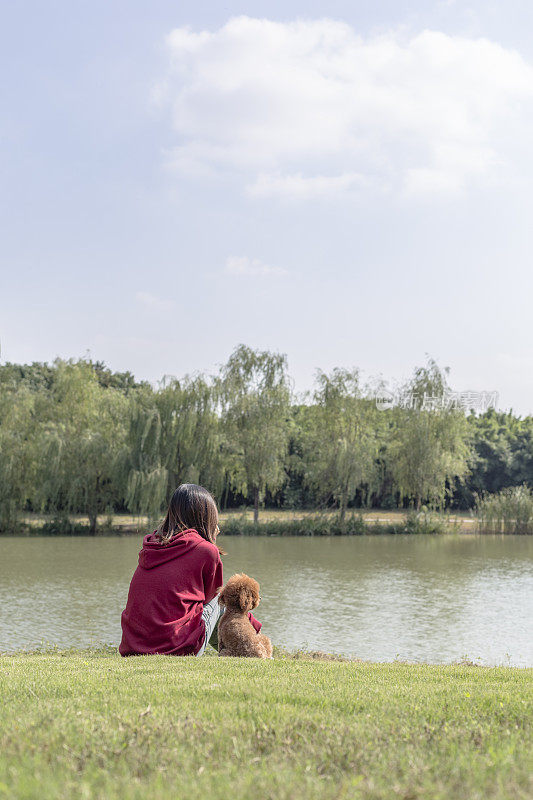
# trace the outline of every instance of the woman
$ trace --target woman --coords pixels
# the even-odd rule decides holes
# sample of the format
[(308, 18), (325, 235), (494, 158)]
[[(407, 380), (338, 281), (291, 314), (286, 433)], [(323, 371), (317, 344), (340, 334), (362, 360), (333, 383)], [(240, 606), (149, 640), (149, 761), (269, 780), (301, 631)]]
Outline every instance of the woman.
[[(175, 490), (162, 525), (152, 534), (145, 536), (139, 556), (139, 563), (131, 581), (126, 607), (121, 616), (122, 638), (119, 651), (122, 656), (138, 654), (202, 655), (209, 640), (218, 649), (215, 630), (220, 616), (224, 610), (218, 602), (217, 593), (223, 583), (221, 551), (215, 543), (218, 532), (218, 511), (214, 499), (207, 490), (194, 484), (182, 484)], [(250, 614), (250, 621), (258, 632), (262, 625)]]

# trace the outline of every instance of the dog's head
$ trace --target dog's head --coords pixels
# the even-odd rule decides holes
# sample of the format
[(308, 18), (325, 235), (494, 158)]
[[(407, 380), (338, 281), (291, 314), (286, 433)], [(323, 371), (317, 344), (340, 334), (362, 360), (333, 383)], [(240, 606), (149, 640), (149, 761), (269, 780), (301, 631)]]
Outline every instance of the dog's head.
[(258, 582), (245, 574), (236, 574), (229, 579), (219, 595), (219, 603), (225, 606), (229, 609), (247, 612), (257, 607), (260, 600)]

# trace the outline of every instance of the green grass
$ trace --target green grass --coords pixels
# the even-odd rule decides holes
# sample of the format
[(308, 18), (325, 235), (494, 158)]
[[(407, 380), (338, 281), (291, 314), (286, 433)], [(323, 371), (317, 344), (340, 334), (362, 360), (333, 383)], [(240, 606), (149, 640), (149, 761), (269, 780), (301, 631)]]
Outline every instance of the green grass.
[(0, 692), (2, 699), (0, 730), (0, 798), (97, 798), (103, 800), (158, 799), (223, 800), (243, 798), (286, 800), (342, 798), (425, 800), (531, 798), (531, 754), (532, 670), (454, 666), (376, 664), (283, 657), (268, 661), (241, 659), (147, 657), (122, 659), (111, 649), (91, 652), (78, 651), (7, 655), (0, 657)]

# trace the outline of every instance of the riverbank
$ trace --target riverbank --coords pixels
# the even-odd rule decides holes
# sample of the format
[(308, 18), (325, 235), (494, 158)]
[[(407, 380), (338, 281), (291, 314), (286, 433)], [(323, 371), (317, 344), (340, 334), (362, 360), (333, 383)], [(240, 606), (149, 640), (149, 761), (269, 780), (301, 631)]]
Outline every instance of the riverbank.
[(176, 798), (226, 800), (229, 796), (304, 800), (336, 798), (427, 800), (462, 798), (524, 799), (530, 796), (532, 692), (532, 669), (358, 663), (283, 656), (267, 662), (249, 659), (175, 659), (160, 657), (121, 659), (113, 649), (94, 651), (43, 652), (0, 657), (0, 688), (4, 711), (0, 719), (0, 796), (22, 798), (88, 797), (101, 800), (163, 800)]
[[(253, 524), (253, 510), (247, 509), (238, 511), (225, 511), (220, 514), (220, 525), (222, 533), (228, 535), (268, 535), (291, 536), (409, 534), (414, 533), (473, 533), (476, 529), (476, 519), (466, 512), (441, 514), (428, 512), (419, 513), (393, 510), (374, 510), (349, 513), (343, 523), (336, 512), (268, 510), (261, 513), (258, 524)], [(88, 535), (88, 520), (79, 515), (58, 519), (41, 515), (27, 515), (21, 519), (17, 528), (9, 533), (20, 535)], [(98, 535), (127, 535), (144, 533), (156, 524), (147, 518), (121, 514), (98, 517)]]

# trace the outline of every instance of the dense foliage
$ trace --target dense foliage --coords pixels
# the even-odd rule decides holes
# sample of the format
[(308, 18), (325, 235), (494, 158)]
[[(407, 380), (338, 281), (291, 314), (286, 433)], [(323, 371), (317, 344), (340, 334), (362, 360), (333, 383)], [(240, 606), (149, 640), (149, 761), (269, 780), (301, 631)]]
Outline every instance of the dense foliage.
[(362, 384), (359, 372), (336, 369), (330, 374), (318, 373), (314, 394), (297, 400), (291, 394), (286, 358), (276, 353), (255, 351), (241, 344), (216, 376), (197, 376), (162, 381), (157, 387), (136, 380), (131, 373), (114, 373), (101, 363), (84, 359), (41, 364), (0, 366), (0, 531), (15, 530), (20, 514), (38, 511), (66, 521), (70, 513), (85, 514), (94, 533), (99, 514), (126, 511), (139, 515), (158, 516), (176, 485), (184, 481), (200, 482), (210, 488), (225, 508), (254, 503), (257, 518), (260, 504), (282, 508), (338, 508), (342, 520), (347, 509), (365, 507), (474, 508), (483, 494), (517, 486), (533, 487), (533, 420), (491, 410), (479, 415), (442, 404), (430, 407), (423, 399), (444, 397), (447, 390), (446, 375), (433, 361), (418, 369), (399, 395), (409, 400), (383, 409), (376, 404), (373, 392)]

